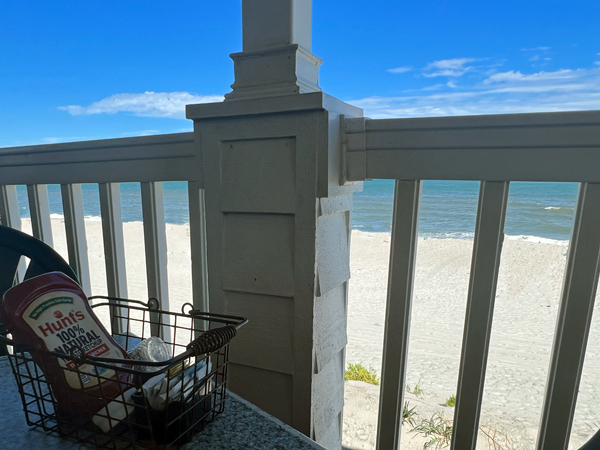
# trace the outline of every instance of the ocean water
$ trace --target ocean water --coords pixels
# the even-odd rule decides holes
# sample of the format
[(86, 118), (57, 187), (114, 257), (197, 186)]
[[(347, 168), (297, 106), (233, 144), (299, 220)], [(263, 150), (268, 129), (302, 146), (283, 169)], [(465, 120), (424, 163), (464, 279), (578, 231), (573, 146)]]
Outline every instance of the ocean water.
[[(554, 240), (569, 240), (571, 231), (578, 188), (578, 183), (550, 183), (512, 182), (510, 186), (505, 229), (505, 234), (513, 236), (532, 236)], [(472, 239), (474, 234), (478, 198), (480, 183), (475, 181), (424, 181), (421, 202), (419, 232), (422, 237), (455, 238)], [(372, 232), (391, 230), (392, 200), (394, 188), (394, 180), (373, 180), (364, 184), (364, 191), (354, 195), (353, 228)]]
[[(512, 182), (510, 188), (505, 233), (512, 236), (521, 235), (561, 241), (568, 240), (570, 236), (578, 187), (576, 183), (540, 183)], [(427, 237), (473, 239), (479, 188), (479, 182), (463, 181), (425, 181), (422, 194), (420, 222), (420, 236)], [(364, 183), (363, 191), (354, 195), (354, 210), (352, 216), (352, 228), (370, 232), (390, 232), (391, 226), (394, 185), (394, 180), (375, 180)], [(187, 206), (187, 182), (165, 182), (164, 186), (165, 218), (168, 223), (183, 224), (189, 221)], [(138, 183), (121, 183), (122, 221), (142, 221), (140, 187)], [(84, 184), (82, 188), (84, 201), (84, 214), (88, 220), (99, 220), (100, 210), (97, 184)], [(51, 215), (61, 217), (63, 213), (59, 186), (51, 184), (48, 188)], [(30, 217), (25, 186), (18, 186), (17, 190), (21, 217)]]

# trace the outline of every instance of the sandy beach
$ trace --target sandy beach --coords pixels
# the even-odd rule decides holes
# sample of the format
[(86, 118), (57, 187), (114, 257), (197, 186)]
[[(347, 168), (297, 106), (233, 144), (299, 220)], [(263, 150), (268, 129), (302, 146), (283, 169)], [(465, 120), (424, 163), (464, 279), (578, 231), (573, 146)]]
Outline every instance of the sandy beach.
[[(501, 449), (532, 449), (536, 439), (543, 399), (567, 248), (566, 243), (537, 242), (521, 237), (512, 237), (505, 240), (497, 294), (481, 420), (483, 431), (495, 434)], [(472, 241), (452, 239), (419, 239), (415, 296), (413, 305), (408, 368), (408, 383), (411, 390), (418, 384), (422, 394), (407, 393), (406, 399), (415, 410), (416, 423), (441, 411), (451, 421), (453, 408), (445, 406), (445, 400), (455, 393), (457, 380), (472, 247)], [(353, 230), (351, 248), (351, 278), (349, 294), (347, 362), (371, 366), (380, 374), (390, 240), (390, 233), (367, 233)], [(600, 369), (600, 350), (599, 319), (596, 314), (593, 322), (575, 418), (570, 448), (576, 449), (600, 427), (600, 394), (596, 387)], [(349, 449), (373, 449), (375, 444), (379, 387), (358, 382), (346, 382), (344, 446)], [(191, 301), (189, 231), (188, 226), (167, 224), (170, 310), (179, 310), (183, 303)], [(129, 297), (144, 299), (147, 295), (142, 226), (139, 222), (124, 223)], [(86, 220), (86, 229), (93, 295), (106, 294), (104, 259), (100, 222)], [(402, 448), (420, 450), (427, 441), (405, 425), (403, 429)], [(55, 219), (53, 223), (54, 247), (66, 258), (67, 254), (63, 222)], [(494, 448), (482, 431), (477, 448)], [(30, 219), (23, 219), (23, 231), (31, 232)]]
[[(534, 449), (541, 411), (565, 263), (566, 243), (541, 243), (532, 238), (508, 237), (505, 241), (498, 284), (493, 326), (480, 424), (486, 432), (498, 431), (497, 439), (504, 449)], [(450, 239), (419, 239), (407, 375), (409, 389), (418, 384), (424, 392), (418, 396), (407, 394), (407, 399), (422, 420), (440, 410), (448, 420), (452, 418), (453, 408), (445, 406), (445, 401), (456, 389), (473, 241)], [(380, 374), (390, 238), (388, 233), (367, 233), (353, 231), (351, 253), (352, 278), (349, 293), (349, 308), (347, 361), (373, 367)], [(579, 448), (600, 426), (600, 399), (597, 389), (600, 361), (599, 319), (597, 313), (593, 321), (577, 406), (570, 448)], [(376, 410), (379, 389), (354, 383), (349, 390), (347, 382), (344, 444), (350, 449), (374, 449), (376, 429)], [(423, 449), (422, 440), (405, 425), (403, 431), (402, 448)], [(361, 407), (372, 395), (375, 411), (367, 415)], [(484, 434), (480, 433), (478, 449), (494, 448)]]

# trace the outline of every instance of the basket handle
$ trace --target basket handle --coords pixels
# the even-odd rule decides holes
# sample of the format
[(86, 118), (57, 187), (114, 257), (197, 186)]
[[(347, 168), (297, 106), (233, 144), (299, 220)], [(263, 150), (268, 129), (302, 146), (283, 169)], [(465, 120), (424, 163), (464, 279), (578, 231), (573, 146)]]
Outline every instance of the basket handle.
[(237, 333), (236, 327), (232, 325), (226, 325), (226, 326), (206, 331), (187, 345), (187, 350), (192, 350), (195, 356), (196, 356), (217, 351), (231, 340)]

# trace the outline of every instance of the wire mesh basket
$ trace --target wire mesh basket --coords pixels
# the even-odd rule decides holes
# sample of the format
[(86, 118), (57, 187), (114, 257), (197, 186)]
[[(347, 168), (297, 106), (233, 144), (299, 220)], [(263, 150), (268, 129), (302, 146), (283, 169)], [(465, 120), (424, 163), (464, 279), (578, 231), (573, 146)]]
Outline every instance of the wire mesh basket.
[[(177, 449), (224, 410), (226, 389), (229, 342), (236, 334), (238, 328), (247, 322), (245, 318), (195, 311), (190, 303), (183, 305), (181, 313), (159, 310), (157, 299), (151, 299), (146, 303), (134, 300), (96, 296), (89, 299), (95, 312), (118, 343), (125, 349), (130, 351), (143, 340), (151, 336), (159, 336), (169, 349), (170, 359), (157, 362), (95, 357), (78, 345), (71, 347), (69, 352), (50, 351), (29, 347), (6, 337), (2, 338), (18, 387), (28, 425), (40, 428), (47, 432), (101, 449)], [(53, 392), (50, 370), (44, 369), (50, 358), (59, 358), (67, 362), (63, 372), (74, 372), (82, 381), (82, 388), (86, 377), (97, 377), (98, 385), (105, 381), (111, 381), (111, 389), (101, 389), (83, 396), (87, 405), (106, 405), (91, 416), (69, 412), (74, 409), (68, 399), (58, 402)], [(80, 337), (69, 341), (85, 342), (85, 330), (79, 329)]]

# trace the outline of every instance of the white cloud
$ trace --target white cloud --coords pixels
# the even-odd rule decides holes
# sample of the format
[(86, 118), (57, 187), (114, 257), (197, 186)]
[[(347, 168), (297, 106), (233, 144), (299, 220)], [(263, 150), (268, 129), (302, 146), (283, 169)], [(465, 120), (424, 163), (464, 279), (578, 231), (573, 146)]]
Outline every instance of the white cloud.
[(429, 64), (426, 69), (434, 68), (445, 69), (459, 69), (463, 67), (466, 63), (475, 61), (475, 59), (469, 58), (454, 58), (456, 59), (441, 60), (435, 61)]
[(410, 71), (413, 69), (410, 67), (398, 67), (396, 68), (389, 69), (387, 70), (389, 73), (398, 74), (405, 73)]
[(158, 134), (160, 133), (160, 130), (149, 129), (147, 130), (143, 130), (131, 132), (125, 132), (119, 134), (122, 136), (127, 137), (144, 136), (148, 136)]
[(473, 68), (469, 66), (464, 65), (477, 60), (476, 59), (470, 58), (454, 58), (456, 59), (441, 60), (430, 62), (424, 69), (424, 71), (433, 71), (428, 73), (424, 73), (424, 77), (434, 77), (443, 76), (456, 77), (461, 76)]
[(429, 91), (438, 90), (444, 87), (446, 85), (442, 84), (435, 84), (437, 85), (428, 86), (421, 89), (424, 91)]
[(147, 91), (143, 93), (132, 93), (116, 94), (86, 106), (72, 105), (60, 107), (58, 109), (67, 111), (72, 115), (113, 114), (120, 112), (127, 112), (137, 116), (154, 117), (185, 118), (185, 105), (190, 104), (217, 102), (223, 101), (223, 97), (215, 95), (203, 96), (191, 94), (187, 92), (151, 92)]
[(545, 51), (550, 50), (550, 47), (542, 46), (538, 47), (532, 48), (522, 48), (521, 51)]
[(563, 79), (576, 78), (582, 69), (574, 70), (566, 69), (562, 69), (554, 72), (543, 72), (545, 71), (527, 75), (523, 74), (519, 71), (511, 71), (494, 74), (482, 82), (485, 84), (489, 84), (498, 82), (517, 81), (523, 81), (528, 82), (533, 81)]
[(564, 69), (553, 72), (543, 72), (524, 74), (519, 71), (509, 71), (492, 75), (482, 82), (461, 83), (461, 87), (456, 87), (452, 90), (416, 93), (399, 97), (388, 97), (374, 96), (349, 102), (364, 109), (366, 117), (379, 118), (439, 116), (460, 115), (497, 114), (586, 110), (600, 110), (600, 68), (592, 69)]
[[(79, 137), (75, 136), (71, 136), (69, 137), (46, 137), (42, 138), (40, 143), (43, 144), (50, 144), (70, 142), (75, 142), (80, 141), (89, 140), (92, 138), (80, 136)], [(35, 144), (30, 144), (33, 145)]]

